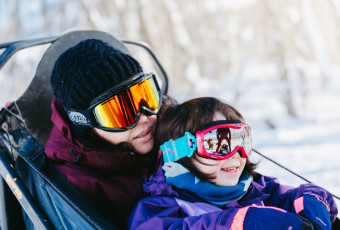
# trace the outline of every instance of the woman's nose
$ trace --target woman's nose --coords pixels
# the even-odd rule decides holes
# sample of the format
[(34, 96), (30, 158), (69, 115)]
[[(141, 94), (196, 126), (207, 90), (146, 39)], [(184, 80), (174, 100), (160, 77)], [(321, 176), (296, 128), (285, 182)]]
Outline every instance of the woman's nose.
[(138, 119), (138, 122), (136, 123), (141, 123), (147, 121), (151, 118), (157, 117), (155, 116), (157, 115), (148, 116), (143, 113), (141, 113)]
[(141, 113), (138, 119), (138, 122), (136, 123), (140, 123), (146, 120), (147, 120), (147, 115), (146, 115), (143, 113)]

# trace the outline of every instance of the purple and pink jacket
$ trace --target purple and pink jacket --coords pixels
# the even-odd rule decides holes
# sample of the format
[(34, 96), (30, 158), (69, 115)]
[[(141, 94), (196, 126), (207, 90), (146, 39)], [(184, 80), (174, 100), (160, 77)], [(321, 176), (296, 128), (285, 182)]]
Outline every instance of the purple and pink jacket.
[(269, 206), (279, 208), (289, 212), (302, 211), (301, 200), (303, 194), (313, 194), (319, 198), (327, 207), (329, 211), (331, 222), (335, 220), (337, 213), (337, 208), (333, 196), (326, 190), (312, 184), (305, 184), (295, 188), (280, 184), (277, 179), (266, 176), (260, 176), (253, 181), (245, 195), (239, 200), (230, 203), (221, 208), (212, 205), (202, 200), (194, 194), (190, 194), (171, 185), (166, 180), (161, 167), (159, 167), (157, 172), (146, 179), (143, 186), (144, 190), (149, 196), (140, 200), (128, 220), (129, 229), (239, 229), (243, 229), (243, 224), (247, 210), (251, 206)]
[(65, 113), (61, 105), (54, 99), (52, 105), (53, 114), (51, 119), (54, 125), (47, 143), (46, 142), (45, 150), (47, 157), (53, 161), (57, 169), (101, 212), (112, 222), (120, 226), (126, 226), (126, 220), (136, 204), (143, 196), (142, 184), (147, 170), (141, 168), (135, 155), (133, 152), (113, 152), (101, 150), (90, 149), (84, 146), (72, 136), (71, 130)]

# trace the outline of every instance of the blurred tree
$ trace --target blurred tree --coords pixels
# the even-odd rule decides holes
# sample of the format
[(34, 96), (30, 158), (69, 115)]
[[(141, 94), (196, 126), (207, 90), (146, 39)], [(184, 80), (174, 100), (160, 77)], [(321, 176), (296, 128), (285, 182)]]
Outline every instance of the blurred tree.
[[(215, 94), (224, 97), (233, 103), (241, 105), (249, 96), (247, 92), (255, 90), (252, 78), (259, 74), (265, 75), (266, 80), (258, 79), (268, 90), (257, 90), (259, 94), (277, 95), (280, 91), (279, 97), (273, 96), (267, 100), (275, 100), (283, 106), (289, 115), (297, 116), (309, 109), (310, 99), (318, 82), (325, 87), (335, 73), (334, 66), (339, 65), (340, 33), (337, 29), (340, 22), (339, 14), (340, 4), (333, 0), (279, 0), (275, 1), (265, 0), (218, 1), (202, 0), (190, 0), (186, 1), (174, 0), (161, 1), (153, 0), (115, 0), (111, 1), (97, 0), (70, 1), (62, 0), (36, 0), (29, 3), (19, 0), (3, 0), (0, 4), (1, 33), (0, 42), (43, 36), (57, 35), (72, 29), (94, 29), (106, 31), (118, 37), (124, 37), (146, 41), (152, 46), (171, 77), (170, 93), (178, 97), (184, 93), (190, 97)], [(16, 75), (21, 77), (26, 75), (12, 68), (6, 68), (6, 76)], [(7, 81), (6, 84), (17, 84), (17, 81)], [(0, 88), (4, 87), (1, 81)], [(5, 96), (0, 94), (0, 99)], [(259, 68), (262, 72), (256, 72)]]

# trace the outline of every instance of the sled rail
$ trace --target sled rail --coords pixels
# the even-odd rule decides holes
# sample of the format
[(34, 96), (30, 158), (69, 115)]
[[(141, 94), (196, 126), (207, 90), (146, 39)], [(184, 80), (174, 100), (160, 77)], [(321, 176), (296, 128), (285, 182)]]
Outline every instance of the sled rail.
[(0, 56), (0, 71), (2, 68), (13, 55), (17, 52), (24, 49), (40, 45), (48, 44), (49, 43), (53, 43), (58, 37), (59, 39), (58, 35), (53, 37), (41, 38), (28, 40), (24, 40), (0, 44), (0, 49), (5, 49), (1, 55)]

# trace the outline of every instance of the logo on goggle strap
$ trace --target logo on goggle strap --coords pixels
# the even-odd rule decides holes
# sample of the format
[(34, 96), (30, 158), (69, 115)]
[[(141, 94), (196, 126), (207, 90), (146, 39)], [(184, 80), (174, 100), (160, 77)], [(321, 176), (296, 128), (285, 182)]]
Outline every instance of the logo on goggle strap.
[(69, 111), (68, 113), (69, 119), (73, 122), (77, 124), (82, 124), (86, 125), (88, 123), (85, 116), (82, 114), (78, 112), (73, 111)]

